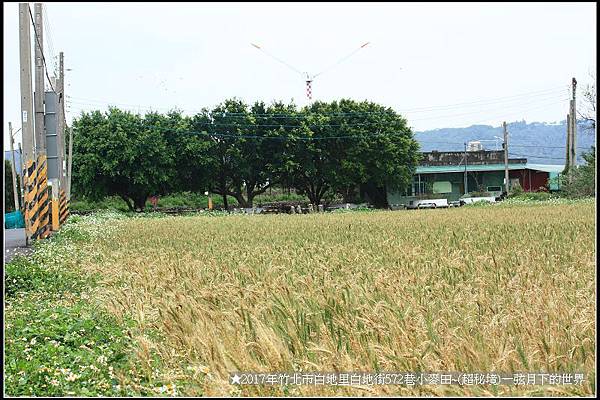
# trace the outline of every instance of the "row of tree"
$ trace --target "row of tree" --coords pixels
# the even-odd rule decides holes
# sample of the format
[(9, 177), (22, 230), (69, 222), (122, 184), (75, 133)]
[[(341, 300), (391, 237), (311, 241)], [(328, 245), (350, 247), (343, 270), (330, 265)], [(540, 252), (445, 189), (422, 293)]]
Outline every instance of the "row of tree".
[(374, 203), (385, 204), (386, 188), (401, 188), (410, 184), (412, 173), (419, 159), (419, 146), (405, 120), (391, 109), (374, 103), (343, 100), (336, 102), (316, 102), (300, 110), (293, 104), (257, 102), (249, 106), (238, 99), (229, 99), (210, 110), (206, 109), (193, 116), (186, 116), (177, 110), (164, 114), (153, 112), (143, 116), (113, 108), (104, 113), (97, 111), (82, 114), (73, 122), (74, 132), (73, 191), (95, 200), (110, 195), (119, 195), (132, 210), (143, 208), (148, 196), (183, 191), (203, 192), (207, 190), (222, 196), (227, 207), (227, 196), (233, 196), (243, 208), (251, 206), (255, 197), (275, 185), (295, 188), (298, 193), (306, 195), (314, 205), (325, 202), (336, 194), (348, 199), (356, 198), (360, 187)]

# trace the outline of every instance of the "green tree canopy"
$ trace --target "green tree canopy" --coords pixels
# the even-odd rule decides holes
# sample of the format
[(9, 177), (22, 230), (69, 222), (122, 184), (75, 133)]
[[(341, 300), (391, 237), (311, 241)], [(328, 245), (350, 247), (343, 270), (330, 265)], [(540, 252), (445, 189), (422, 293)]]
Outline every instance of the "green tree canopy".
[(148, 195), (168, 193), (176, 177), (176, 169), (175, 148), (170, 147), (166, 138), (166, 131), (160, 129), (162, 123), (167, 123), (160, 115), (148, 114), (146, 118), (111, 107), (104, 115), (98, 111), (83, 114), (74, 121), (73, 158), (73, 185), (76, 192), (97, 201), (109, 195), (118, 195), (125, 201), (130, 209), (143, 209)]
[(335, 195), (340, 195), (349, 202), (360, 197), (362, 191), (372, 203), (382, 206), (386, 205), (386, 188), (400, 188), (410, 183), (412, 173), (418, 161), (419, 146), (405, 120), (391, 109), (371, 102), (347, 100), (328, 102), (315, 102), (299, 111), (294, 104), (256, 102), (250, 106), (235, 97), (188, 118), (175, 109), (167, 114), (149, 113), (143, 117), (112, 108), (106, 113), (94, 112), (82, 114), (74, 123), (74, 191), (96, 200), (109, 195), (118, 195), (133, 209), (143, 208), (148, 195), (182, 191), (203, 191), (207, 189), (222, 196), (227, 208), (227, 196), (233, 196), (242, 207), (251, 207), (255, 197), (274, 185), (294, 186), (300, 194), (306, 194), (314, 205), (327, 202)]

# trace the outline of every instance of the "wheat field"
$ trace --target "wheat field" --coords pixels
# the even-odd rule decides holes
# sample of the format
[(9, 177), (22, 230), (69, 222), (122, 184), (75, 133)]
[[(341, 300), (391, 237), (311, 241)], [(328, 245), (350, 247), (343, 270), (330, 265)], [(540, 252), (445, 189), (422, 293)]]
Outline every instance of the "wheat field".
[[(557, 205), (468, 207), (458, 209), (299, 215), (235, 215), (220, 217), (197, 216), (148, 219), (123, 219), (113, 222), (114, 232), (94, 242), (88, 257), (80, 261), (80, 268), (89, 273), (101, 272), (103, 288), (95, 295), (100, 304), (119, 318), (132, 318), (140, 333), (136, 335), (137, 355), (150, 374), (160, 374), (163, 380), (177, 382), (179, 395), (359, 395), (590, 395), (595, 393), (595, 210), (593, 202)], [(384, 371), (489, 371), (584, 372), (587, 378), (582, 385), (560, 386), (371, 386), (367, 387), (231, 385), (228, 378), (231, 371), (279, 372)], [(161, 360), (162, 370), (153, 370), (153, 360)]]

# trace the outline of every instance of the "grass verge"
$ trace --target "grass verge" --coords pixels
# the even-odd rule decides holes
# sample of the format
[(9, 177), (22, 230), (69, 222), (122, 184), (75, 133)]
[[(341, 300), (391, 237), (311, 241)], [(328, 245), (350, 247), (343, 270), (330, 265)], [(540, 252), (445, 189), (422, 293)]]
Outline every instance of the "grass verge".
[(135, 335), (141, 335), (131, 320), (124, 319), (118, 320), (103, 309), (94, 299), (96, 290), (102, 290), (98, 285), (99, 275), (84, 275), (77, 265), (90, 257), (100, 262), (102, 256), (90, 250), (95, 237), (107, 228), (97, 229), (108, 219), (122, 219), (116, 214), (101, 217), (72, 217), (66, 226), (49, 240), (35, 244), (35, 253), (28, 257), (18, 256), (5, 266), (5, 356), (4, 375), (5, 393), (10, 396), (128, 396), (176, 394), (176, 386), (156, 379), (158, 359), (147, 365), (141, 365), (135, 351)]

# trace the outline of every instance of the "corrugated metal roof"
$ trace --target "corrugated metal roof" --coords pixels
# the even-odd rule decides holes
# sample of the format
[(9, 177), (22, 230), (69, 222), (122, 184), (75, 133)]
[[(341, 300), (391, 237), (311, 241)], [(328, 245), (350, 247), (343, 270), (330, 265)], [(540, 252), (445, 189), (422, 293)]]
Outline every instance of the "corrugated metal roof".
[(564, 165), (539, 164), (527, 163), (527, 168), (530, 169), (547, 172), (554, 173), (562, 173), (565, 167)]
[[(564, 165), (555, 165), (535, 164), (528, 163), (524, 164), (509, 164), (508, 166), (509, 170), (513, 170), (528, 169), (546, 172), (560, 173), (564, 170)], [(417, 174), (446, 173), (461, 172), (465, 172), (465, 166), (453, 165), (447, 166), (419, 166), (415, 169)], [(504, 164), (489, 164), (485, 165), (467, 165), (467, 171), (471, 172), (488, 171), (503, 171), (505, 167)]]

